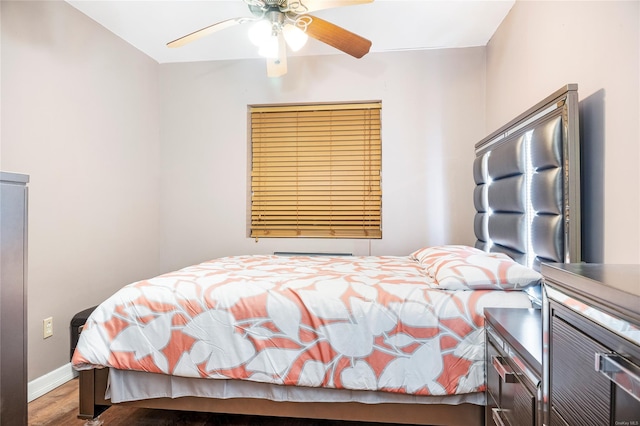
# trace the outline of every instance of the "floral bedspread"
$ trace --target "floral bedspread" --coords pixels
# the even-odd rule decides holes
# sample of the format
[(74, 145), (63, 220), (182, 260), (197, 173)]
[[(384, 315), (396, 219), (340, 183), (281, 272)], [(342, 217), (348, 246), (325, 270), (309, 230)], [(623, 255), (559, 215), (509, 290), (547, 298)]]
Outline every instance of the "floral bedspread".
[(106, 367), (215, 379), (241, 379), (275, 384), (362, 390), (373, 390), (422, 395), (461, 394), (485, 390), (484, 361), (483, 308), (488, 307), (530, 307), (529, 299), (522, 291), (451, 291), (432, 288), (422, 266), (410, 257), (374, 256), (236, 256), (218, 259), (125, 286), (98, 307), (89, 318), (81, 334), (72, 363), (77, 370)]

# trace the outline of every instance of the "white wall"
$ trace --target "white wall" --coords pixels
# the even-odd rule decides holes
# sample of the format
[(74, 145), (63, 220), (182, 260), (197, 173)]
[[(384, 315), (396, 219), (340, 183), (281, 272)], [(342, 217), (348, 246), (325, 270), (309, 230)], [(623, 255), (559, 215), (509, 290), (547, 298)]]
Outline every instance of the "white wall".
[[(69, 323), (74, 313), (99, 303), (123, 284), (158, 273), (159, 175), (157, 64), (64, 2), (1, 1), (1, 169), (29, 174), (28, 347), (28, 378), (32, 380), (69, 362)], [(54, 317), (54, 335), (45, 341), (42, 336), (42, 319)]]
[(487, 130), (492, 131), (504, 122), (567, 83), (577, 83), (579, 87), (581, 136), (583, 153), (583, 233), (585, 262), (640, 263), (640, 133), (639, 129), (640, 115), (640, 1), (526, 1), (518, 0), (487, 47), (487, 108)]
[[(280, 251), (318, 251), (405, 255), (422, 246), (450, 242), (473, 244), (472, 164), (475, 143), (484, 136), (484, 48), (370, 54), (359, 60), (343, 55), (309, 58), (290, 58), (288, 74), (281, 79), (267, 79), (264, 62), (256, 60), (161, 65), (160, 82), (161, 92), (162, 200), (161, 205), (162, 267), (168, 270), (219, 256)], [(248, 174), (247, 105), (256, 104), (341, 101), (382, 100), (382, 144), (383, 238), (379, 240), (283, 239), (260, 239), (258, 243), (248, 237)]]

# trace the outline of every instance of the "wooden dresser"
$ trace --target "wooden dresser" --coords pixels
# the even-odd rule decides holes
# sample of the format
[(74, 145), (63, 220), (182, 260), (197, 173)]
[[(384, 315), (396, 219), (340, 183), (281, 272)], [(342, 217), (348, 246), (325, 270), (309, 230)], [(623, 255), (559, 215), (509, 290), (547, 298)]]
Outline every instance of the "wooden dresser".
[(568, 264), (543, 264), (541, 270), (545, 280), (543, 311), (543, 414), (544, 424), (552, 426), (581, 425), (640, 425), (640, 265)]

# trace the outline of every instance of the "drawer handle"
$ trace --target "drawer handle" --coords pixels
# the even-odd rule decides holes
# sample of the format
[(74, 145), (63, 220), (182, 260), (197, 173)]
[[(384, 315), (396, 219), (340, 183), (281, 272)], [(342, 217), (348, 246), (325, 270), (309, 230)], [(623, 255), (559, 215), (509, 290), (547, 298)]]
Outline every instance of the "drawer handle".
[(505, 426), (505, 424), (502, 418), (501, 413), (503, 410), (498, 408), (492, 408), (492, 417), (497, 426)]
[(618, 386), (640, 401), (640, 368), (620, 355), (613, 353), (595, 353), (595, 369), (607, 377)]
[(494, 368), (499, 375), (502, 379), (504, 383), (517, 383), (517, 377), (516, 373), (511, 370), (504, 362), (504, 358), (499, 356), (492, 356), (492, 364)]

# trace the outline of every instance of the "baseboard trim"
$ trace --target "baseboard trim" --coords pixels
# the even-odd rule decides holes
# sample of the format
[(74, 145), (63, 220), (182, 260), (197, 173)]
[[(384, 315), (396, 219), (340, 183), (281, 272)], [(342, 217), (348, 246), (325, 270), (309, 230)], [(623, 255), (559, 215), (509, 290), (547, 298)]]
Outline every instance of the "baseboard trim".
[(59, 368), (29, 382), (28, 385), (28, 403), (58, 387), (75, 378), (78, 374), (72, 367), (72, 363), (67, 363)]

